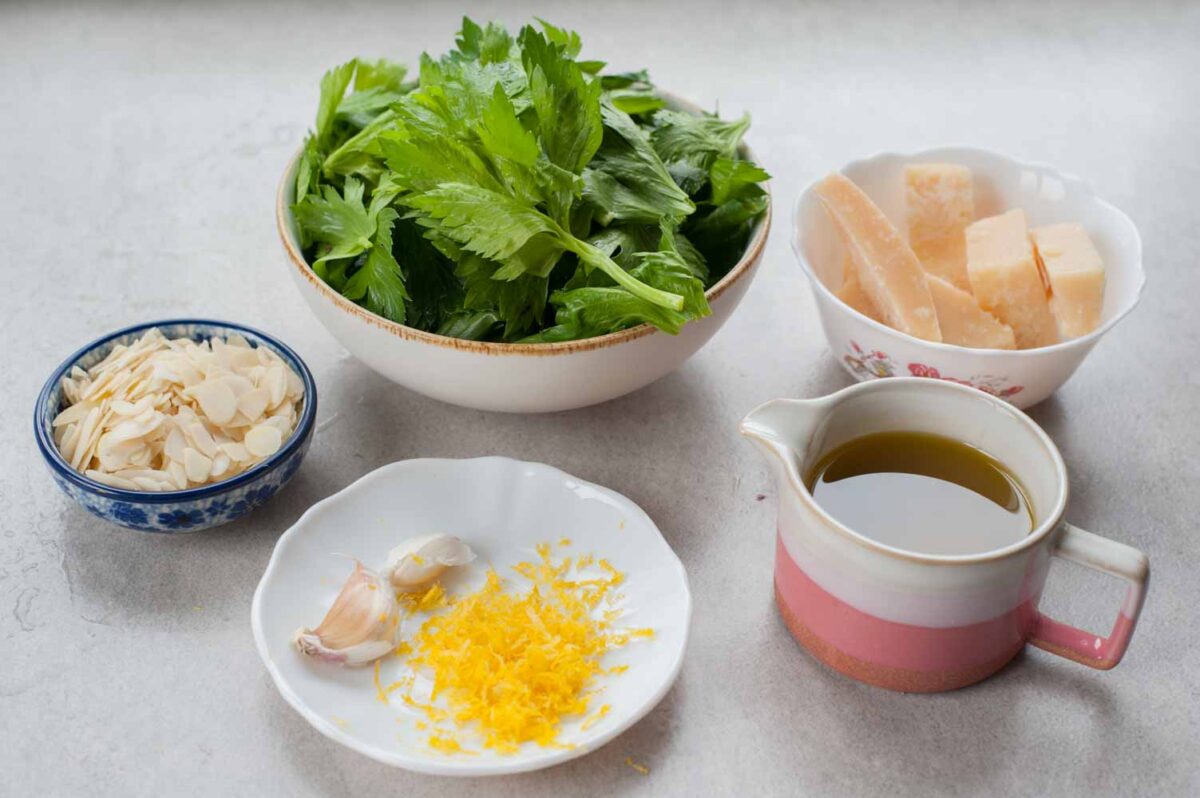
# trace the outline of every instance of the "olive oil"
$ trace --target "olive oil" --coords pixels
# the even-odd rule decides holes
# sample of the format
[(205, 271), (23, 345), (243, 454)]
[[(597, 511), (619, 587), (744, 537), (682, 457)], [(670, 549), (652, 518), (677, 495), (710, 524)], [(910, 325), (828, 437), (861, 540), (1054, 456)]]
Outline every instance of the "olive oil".
[(881, 543), (911, 552), (938, 555), (960, 555), (982, 553), (1002, 548), (1027, 536), (1034, 527), (1033, 511), (1019, 482), (1002, 464), (981, 450), (956, 440), (933, 434), (910, 432), (874, 433), (848, 441), (825, 454), (808, 474), (806, 483), (818, 505), (843, 525)]

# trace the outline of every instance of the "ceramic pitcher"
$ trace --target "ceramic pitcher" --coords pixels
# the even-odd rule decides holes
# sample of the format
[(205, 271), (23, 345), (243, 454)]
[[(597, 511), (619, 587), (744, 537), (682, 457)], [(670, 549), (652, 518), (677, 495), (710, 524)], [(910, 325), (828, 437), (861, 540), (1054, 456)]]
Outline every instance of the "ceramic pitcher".
[[(894, 690), (928, 692), (954, 689), (984, 679), (1006, 665), (1027, 643), (1100, 670), (1114, 667), (1124, 655), (1142, 607), (1149, 576), (1148, 558), (1140, 551), (1065, 523), (1069, 485), (1062, 457), (1048, 436), (1029, 418), (1009, 404), (972, 388), (930, 379), (898, 378), (862, 383), (817, 400), (771, 400), (744, 418), (739, 429), (765, 454), (777, 481), (779, 497), (775, 573), (775, 599), (790, 631), (819, 660), (854, 679)], [(825, 453), (847, 441), (870, 433), (909, 430), (945, 436), (981, 449), (1005, 465), (1025, 489), (1034, 514), (1034, 530), (1023, 540), (993, 551), (967, 555), (930, 555), (885, 545), (840, 524), (817, 505), (804, 481), (809, 469)], [(1103, 638), (1042, 615), (1038, 608), (1051, 558), (1060, 557), (1126, 580), (1129, 587), (1110, 634)]]

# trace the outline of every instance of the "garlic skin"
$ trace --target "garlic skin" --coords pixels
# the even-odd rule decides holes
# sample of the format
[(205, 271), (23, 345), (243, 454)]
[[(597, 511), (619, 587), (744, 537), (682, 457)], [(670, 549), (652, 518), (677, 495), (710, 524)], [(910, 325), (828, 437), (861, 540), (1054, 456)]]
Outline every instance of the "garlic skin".
[(475, 553), (460, 538), (444, 533), (410, 539), (393, 548), (388, 556), (387, 565), (380, 575), (398, 589), (408, 591), (421, 587), (439, 577), (447, 568), (467, 564), (475, 559)]
[(395, 648), (398, 623), (398, 608), (395, 593), (385, 579), (356, 560), (355, 570), (348, 578), (320, 625), (314, 629), (303, 628), (297, 631), (294, 642), (302, 654), (340, 665), (355, 666), (366, 664), (386, 655)]

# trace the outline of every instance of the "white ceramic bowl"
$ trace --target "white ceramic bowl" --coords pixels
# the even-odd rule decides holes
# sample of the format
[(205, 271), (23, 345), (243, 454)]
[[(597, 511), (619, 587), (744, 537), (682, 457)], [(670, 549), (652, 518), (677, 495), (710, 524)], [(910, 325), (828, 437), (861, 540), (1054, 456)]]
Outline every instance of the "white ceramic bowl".
[(1097, 196), (1085, 182), (1044, 165), (1023, 162), (983, 149), (949, 147), (908, 154), (883, 153), (847, 164), (840, 171), (862, 188), (900, 230), (904, 229), (904, 166), (922, 162), (950, 162), (969, 167), (974, 173), (977, 217), (983, 218), (1016, 207), (1024, 208), (1032, 225), (1079, 221), (1087, 230), (1105, 263), (1107, 281), (1101, 326), (1088, 335), (1051, 346), (1019, 351), (969, 348), (921, 340), (885, 326), (855, 311), (833, 295), (842, 282), (843, 247), (811, 184), (800, 196), (794, 212), (793, 247), (813, 287), (823, 327), (831, 350), (850, 374), (859, 380), (896, 376), (934, 377), (974, 386), (1023, 408), (1044, 400), (1067, 380), (1104, 334), (1137, 305), (1144, 283), (1141, 240), (1135, 225), (1124, 213)]
[[(687, 323), (678, 335), (670, 335), (645, 324), (603, 336), (553, 344), (511, 344), (462, 340), (417, 330), (372, 314), (339, 294), (315, 275), (303, 257), (291, 208), (293, 201), (297, 160), (293, 158), (278, 189), (276, 214), (289, 272), (317, 319), (353, 354), (380, 374), (407, 388), (448, 403), (479, 409), (508, 412), (551, 412), (592, 405), (630, 393), (670, 373), (702, 347), (730, 317), (744, 295), (757, 269), (770, 228), (771, 204), (755, 226), (742, 259), (706, 293), (712, 312), (708, 317)], [(696, 113), (697, 107), (670, 97), (674, 105)], [(753, 158), (749, 149), (742, 146), (743, 157)]]
[[(468, 460), (423, 459), (397, 462), (375, 470), (338, 493), (312, 506), (279, 540), (252, 601), (252, 628), (258, 651), (282, 696), (324, 736), (384, 763), (430, 774), (476, 776), (528, 771), (553, 765), (593, 751), (638, 721), (663, 698), (681, 669), (691, 617), (691, 598), (683, 566), (652, 521), (636, 504), (616, 493), (545, 465), (493, 457)], [(637, 640), (606, 655), (605, 666), (629, 664), (627, 672), (602, 676), (603, 695), (592, 706), (611, 705), (609, 713), (585, 730), (579, 718), (564, 724), (558, 740), (575, 748), (543, 748), (531, 743), (507, 757), (480, 748), (466, 732), (459, 741), (476, 755), (447, 755), (428, 748), (428, 733), (415, 727), (424, 716), (397, 698), (385, 705), (377, 701), (372, 668), (341, 668), (301, 656), (290, 642), (297, 628), (319, 623), (353, 566), (339, 552), (359, 558), (368, 566), (384, 562), (389, 550), (406, 538), (437, 532), (455, 534), (467, 541), (478, 555), (475, 564), (453, 571), (443, 583), (452, 595), (479, 587), (490, 563), (504, 579), (513, 576), (509, 566), (536, 558), (535, 545), (549, 541), (556, 557), (589, 554), (606, 558), (627, 577), (619, 589), (620, 625), (654, 628), (654, 638)], [(386, 657), (380, 666), (383, 684), (413, 673), (418, 679), (414, 695), (429, 687), (427, 679), (400, 658)], [(400, 629), (405, 636), (415, 621), (409, 618)], [(558, 545), (565, 535), (571, 544)]]

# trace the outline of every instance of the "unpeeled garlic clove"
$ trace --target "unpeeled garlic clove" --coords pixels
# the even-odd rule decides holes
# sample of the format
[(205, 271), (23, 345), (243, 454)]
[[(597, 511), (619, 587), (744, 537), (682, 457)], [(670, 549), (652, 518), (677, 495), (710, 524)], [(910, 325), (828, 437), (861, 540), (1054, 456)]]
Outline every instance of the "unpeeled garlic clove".
[(407, 540), (391, 550), (382, 576), (398, 589), (411, 590), (434, 580), (450, 567), (468, 564), (475, 558), (473, 551), (459, 538), (445, 534), (436, 534)]
[(351, 666), (362, 665), (386, 655), (395, 648), (398, 610), (395, 594), (385, 579), (356, 560), (355, 570), (348, 578), (320, 625), (315, 629), (304, 628), (297, 631), (294, 641), (300, 653), (334, 663)]

